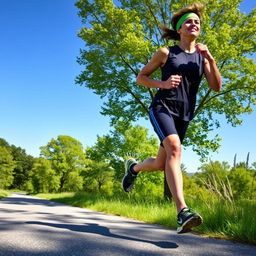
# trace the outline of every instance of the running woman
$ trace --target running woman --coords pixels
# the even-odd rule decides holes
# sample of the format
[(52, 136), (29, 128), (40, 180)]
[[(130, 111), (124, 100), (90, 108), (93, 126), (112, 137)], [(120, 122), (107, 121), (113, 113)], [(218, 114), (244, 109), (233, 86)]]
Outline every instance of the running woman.
[[(181, 145), (190, 121), (192, 120), (194, 113), (196, 101), (196, 96), (203, 73), (212, 91), (218, 92), (222, 86), (221, 76), (214, 59), (206, 45), (195, 42), (200, 33), (200, 28), (202, 21), (203, 4), (195, 3), (173, 14), (171, 22), (173, 29), (163, 28), (163, 37), (169, 39), (177, 40), (179, 44), (166, 48), (161, 48), (154, 54), (152, 58), (142, 69), (139, 73), (137, 79), (137, 83), (150, 88), (159, 88), (149, 108), (149, 116), (152, 125), (161, 142), (157, 156), (147, 159), (141, 163), (137, 163), (135, 159), (128, 159), (125, 164), (125, 174), (122, 181), (122, 187), (125, 192), (129, 192), (132, 188), (139, 172), (142, 171), (151, 171), (164, 170), (168, 184), (177, 208), (177, 232), (182, 233), (189, 232), (194, 227), (202, 224), (202, 217), (197, 213), (192, 211), (186, 204), (183, 194), (183, 182), (182, 173), (180, 168), (181, 160)], [(149, 76), (159, 68), (161, 68), (162, 76), (161, 82), (151, 78)]]

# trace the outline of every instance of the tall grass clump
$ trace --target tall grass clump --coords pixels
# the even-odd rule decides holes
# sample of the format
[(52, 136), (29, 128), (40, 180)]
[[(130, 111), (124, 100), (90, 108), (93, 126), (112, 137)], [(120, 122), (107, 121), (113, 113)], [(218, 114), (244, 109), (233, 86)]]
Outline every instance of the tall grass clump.
[(198, 210), (204, 217), (204, 224), (198, 227), (198, 230), (202, 232), (207, 234), (212, 235), (219, 237), (225, 237), (230, 238), (237, 241), (246, 242), (256, 244), (256, 220), (255, 216), (256, 208), (256, 201), (252, 200), (245, 199), (241, 200), (234, 200), (233, 193), (228, 177), (226, 177), (226, 182), (223, 182), (223, 180), (219, 179), (217, 175), (213, 175), (207, 180), (202, 181), (207, 188), (211, 195), (207, 200), (198, 200), (195, 205)]

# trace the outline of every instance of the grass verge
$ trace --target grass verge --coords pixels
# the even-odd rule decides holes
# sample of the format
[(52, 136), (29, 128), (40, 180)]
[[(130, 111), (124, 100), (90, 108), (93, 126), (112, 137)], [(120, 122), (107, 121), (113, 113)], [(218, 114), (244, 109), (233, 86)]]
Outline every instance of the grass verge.
[[(135, 199), (126, 194), (124, 195), (105, 196), (85, 193), (63, 193), (61, 194), (37, 194), (37, 196), (54, 201), (80, 207), (88, 208), (99, 211), (138, 220), (144, 221), (149, 223), (161, 225), (170, 228), (176, 228), (176, 208), (174, 204), (169, 202), (156, 200), (149, 200)], [(212, 202), (207, 202), (207, 204), (199, 200), (195, 201), (195, 200), (187, 203), (202, 215), (204, 219), (203, 224), (193, 230), (196, 232), (208, 235), (212, 237), (219, 238), (230, 239), (237, 242), (242, 242), (256, 245), (256, 220), (255, 216), (256, 208), (256, 202), (245, 200), (233, 203), (221, 200), (212, 200)]]
[(10, 194), (6, 191), (2, 190), (0, 190), (0, 198), (2, 198), (7, 196)]

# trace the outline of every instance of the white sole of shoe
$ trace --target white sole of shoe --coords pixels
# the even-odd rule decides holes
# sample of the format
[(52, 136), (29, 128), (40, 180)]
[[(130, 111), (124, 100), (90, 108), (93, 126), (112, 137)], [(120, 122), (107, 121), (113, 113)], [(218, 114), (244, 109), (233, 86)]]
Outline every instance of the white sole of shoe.
[(177, 228), (177, 233), (179, 234), (186, 233), (191, 231), (193, 227), (199, 226), (203, 221), (202, 217), (200, 215), (196, 215), (192, 217), (186, 221), (184, 223), (181, 227)]

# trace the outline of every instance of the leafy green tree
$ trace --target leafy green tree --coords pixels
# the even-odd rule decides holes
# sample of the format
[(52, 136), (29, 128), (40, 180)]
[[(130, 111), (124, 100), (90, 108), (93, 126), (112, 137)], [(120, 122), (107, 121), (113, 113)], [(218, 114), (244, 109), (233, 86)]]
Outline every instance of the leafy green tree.
[(16, 167), (14, 169), (14, 178), (12, 186), (12, 188), (24, 189), (24, 185), (29, 178), (29, 172), (32, 168), (34, 163), (34, 159), (32, 156), (28, 155), (27, 155), (25, 150), (19, 147), (17, 147), (13, 145), (11, 145), (11, 151), (13, 158), (14, 159), (16, 163)]
[(121, 180), (123, 176), (124, 162), (126, 158), (132, 157), (136, 158), (138, 161), (142, 161), (147, 158), (156, 155), (158, 148), (159, 144), (157, 138), (148, 136), (148, 129), (138, 125), (134, 126), (127, 124), (123, 122), (118, 122), (110, 132), (111, 133), (102, 137), (98, 137), (96, 144), (91, 148), (87, 148), (86, 152), (87, 156), (91, 159), (100, 161), (100, 160), (108, 162), (112, 168), (116, 170), (116, 176), (117, 180)]
[[(170, 27), (170, 18), (173, 12), (195, 1), (189, 0), (160, 1), (152, 0), (147, 1), (141, 0), (122, 0), (118, 1), (106, 0), (80, 0), (76, 2), (84, 27), (79, 31), (79, 36), (85, 43), (85, 49), (81, 50), (81, 54), (78, 60), (79, 64), (84, 66), (84, 69), (76, 79), (76, 83), (85, 86), (105, 99), (101, 114), (110, 116), (114, 125), (118, 120), (133, 121), (139, 118), (148, 118), (148, 106), (156, 90), (137, 85), (135, 79), (142, 66), (149, 61), (154, 51), (173, 42), (168, 42), (161, 38), (159, 25), (164, 24)], [(194, 120), (191, 122), (184, 145), (191, 145), (196, 152), (203, 157), (211, 150), (218, 150), (220, 138), (216, 131), (220, 126), (218, 115), (224, 115), (227, 122), (234, 126), (241, 124), (243, 114), (252, 112), (256, 102), (256, 86), (255, 82), (256, 65), (250, 55), (255, 54), (256, 42), (255, 38), (256, 32), (256, 8), (247, 15), (240, 12), (239, 7), (241, 0), (203, 0), (201, 2), (206, 3), (206, 7), (201, 35), (199, 41), (207, 45), (217, 62), (223, 78), (223, 90), (216, 93), (210, 90), (205, 80), (201, 83)], [(159, 72), (151, 77), (159, 80)], [(210, 131), (215, 133), (212, 139), (209, 135)]]
[(217, 176), (219, 179), (224, 180), (225, 180), (228, 175), (230, 169), (230, 165), (227, 162), (211, 161), (209, 163), (205, 163), (200, 167), (199, 168), (200, 172), (198, 172), (194, 175), (199, 179), (209, 179), (213, 177), (211, 176)]
[(82, 144), (77, 140), (69, 136), (60, 135), (57, 139), (53, 139), (45, 146), (41, 146), (41, 156), (51, 161), (51, 167), (56, 173), (56, 175), (60, 177), (60, 182), (59, 191), (61, 192), (64, 190), (70, 191), (74, 186), (70, 180), (78, 182), (76, 189), (81, 187), (80, 183), (82, 179), (78, 178), (78, 177), (85, 168), (85, 155)]
[(0, 145), (1, 147), (5, 147), (6, 148), (10, 151), (10, 145), (5, 139), (1, 138), (0, 139)]
[[(235, 197), (237, 199), (245, 198), (254, 199), (256, 198), (256, 162), (252, 163), (250, 167), (249, 163), (249, 159), (250, 153), (248, 153), (246, 159), (246, 161), (242, 162), (236, 163), (236, 155), (235, 155), (233, 167), (230, 172), (229, 177), (230, 178), (232, 187), (234, 191)], [(242, 193), (240, 193), (241, 188), (242, 189)]]
[(44, 193), (53, 192), (57, 192), (59, 188), (60, 184), (60, 178), (52, 168), (51, 166), (51, 162), (48, 160), (43, 158), (39, 158), (37, 159), (36, 159), (33, 167), (31, 171), (30, 172), (30, 177), (29, 181), (26, 182), (26, 187), (29, 192)]
[[(114, 126), (114, 128), (109, 134), (102, 137), (98, 137), (96, 144), (92, 147), (88, 147), (86, 151), (86, 157), (94, 161), (103, 162), (115, 171), (113, 188), (116, 192), (121, 190), (120, 182), (124, 174), (124, 160), (130, 157), (135, 157), (138, 161), (142, 161), (145, 159), (156, 155), (159, 145), (158, 139), (148, 136), (148, 130), (140, 125), (133, 126), (120, 121)], [(137, 179), (136, 184), (137, 189), (133, 193), (140, 196), (145, 195), (150, 196), (150, 195), (162, 197), (163, 193), (163, 172), (156, 172), (152, 173), (141, 173), (139, 178)]]
[(204, 187), (210, 192), (219, 198), (225, 199), (231, 201), (233, 200), (233, 195), (228, 178), (230, 167), (228, 163), (224, 162), (220, 163), (219, 161), (210, 161), (209, 163), (205, 163), (199, 168), (201, 172), (196, 173), (193, 177), (194, 177), (196, 182), (200, 187)]
[(0, 147), (0, 188), (4, 189), (9, 187), (12, 184), (13, 180), (13, 171), (15, 167), (15, 161), (13, 161), (13, 158), (11, 154), (5, 147), (1, 146)]
[(211, 161), (208, 163), (203, 164), (200, 168), (200, 172), (194, 174), (195, 181), (200, 187), (203, 185), (209, 190), (219, 197), (230, 200), (250, 199), (254, 199), (256, 195), (255, 173), (256, 173), (253, 167), (248, 168), (246, 162), (242, 162), (235, 165), (232, 169), (226, 161), (221, 163), (217, 161), (213, 162)]
[(252, 179), (251, 188), (250, 198), (255, 199), (256, 199), (256, 163), (255, 161), (252, 165), (253, 168), (255, 168), (251, 170)]
[(248, 171), (246, 168), (242, 167), (236, 167), (238, 168), (233, 168), (230, 172), (228, 176), (232, 189), (234, 197), (236, 200), (243, 199), (255, 199), (256, 195), (256, 188), (254, 185), (254, 176), (253, 172)]
[(83, 172), (84, 180), (84, 189), (87, 191), (94, 192), (98, 191), (100, 193), (111, 195), (113, 192), (113, 183), (114, 171), (110, 166), (110, 165), (105, 162), (101, 162), (93, 160), (91, 160), (89, 164), (88, 164), (85, 172)]
[(11, 187), (12, 188), (24, 189), (24, 185), (28, 179), (29, 177), (29, 172), (32, 168), (33, 166), (34, 158), (31, 156), (26, 154), (25, 150), (20, 147), (18, 147), (14, 145), (10, 145), (7, 141), (1, 138), (0, 139), (0, 146), (2, 146), (6, 148), (11, 154), (13, 158), (13, 159), (16, 163), (15, 167), (13, 171), (13, 176), (14, 178)]
[(67, 181), (64, 185), (63, 190), (66, 191), (73, 191), (71, 192), (81, 191), (83, 188), (83, 183), (84, 183), (82, 175), (81, 176), (81, 171), (71, 171), (68, 175)]
[(210, 192), (206, 187), (196, 181), (198, 180), (193, 176), (194, 175), (190, 176), (185, 172), (183, 172), (183, 187), (185, 198), (187, 198), (189, 200), (195, 201), (199, 201), (203, 203), (207, 202), (211, 197), (212, 199), (212, 195)]

